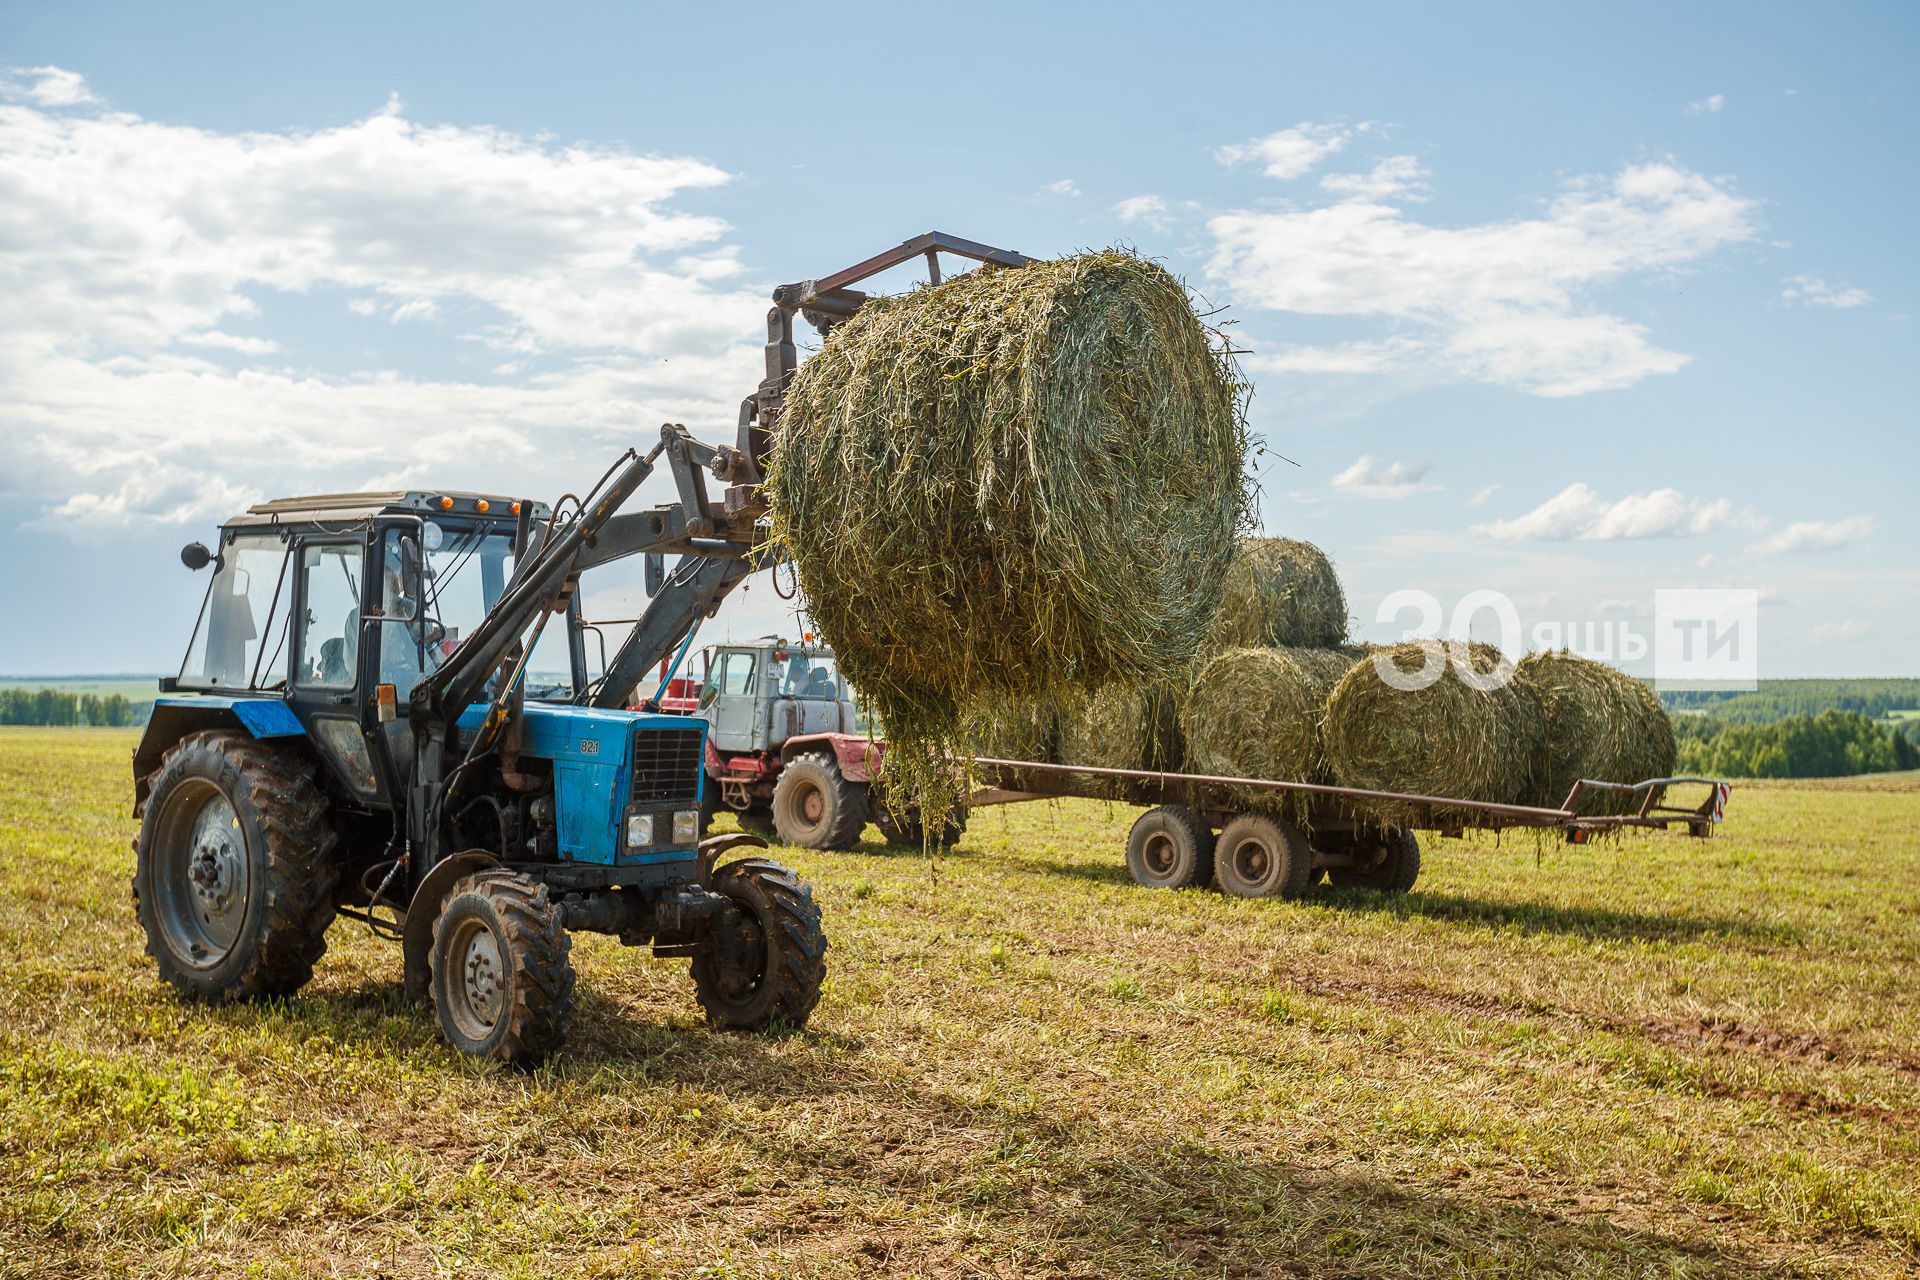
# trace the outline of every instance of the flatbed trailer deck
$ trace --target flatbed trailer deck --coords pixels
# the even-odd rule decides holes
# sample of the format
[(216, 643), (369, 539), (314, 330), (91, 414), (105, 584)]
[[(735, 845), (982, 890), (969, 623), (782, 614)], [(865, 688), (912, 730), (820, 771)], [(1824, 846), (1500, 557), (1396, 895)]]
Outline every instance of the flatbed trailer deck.
[[(1701, 777), (1667, 777), (1630, 784), (1578, 780), (1559, 807), (1531, 806), (1263, 779), (980, 758), (973, 763), (986, 784), (970, 793), (969, 808), (1061, 797), (1104, 799), (1148, 808), (1128, 835), (1128, 871), (1143, 887), (1168, 888), (1217, 882), (1223, 890), (1243, 896), (1297, 896), (1324, 876), (1339, 884), (1403, 892), (1411, 887), (1419, 870), (1418, 829), (1456, 838), (1469, 828), (1559, 830), (1569, 843), (1586, 843), (1597, 834), (1627, 828), (1666, 830), (1677, 827), (1694, 838), (1708, 838), (1722, 817), (1731, 787), (1725, 782)], [(1598, 793), (1638, 797), (1638, 803), (1618, 814), (1579, 813), (1583, 798)], [(1244, 796), (1251, 790), (1296, 797), (1289, 818), (1250, 807)], [(1693, 807), (1665, 803), (1670, 787), (1704, 785), (1706, 797)], [(1396, 815), (1383, 821), (1369, 811)]]

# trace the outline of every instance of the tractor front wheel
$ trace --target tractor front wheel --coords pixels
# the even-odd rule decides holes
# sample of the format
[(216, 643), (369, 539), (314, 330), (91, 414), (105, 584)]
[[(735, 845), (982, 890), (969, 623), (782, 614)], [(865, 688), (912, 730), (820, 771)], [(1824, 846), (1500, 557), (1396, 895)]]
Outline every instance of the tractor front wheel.
[(846, 781), (833, 758), (810, 752), (797, 756), (783, 768), (773, 791), (773, 825), (784, 843), (819, 850), (846, 850), (855, 846), (867, 821), (867, 788)]
[(431, 951), (432, 993), (438, 1020), (446, 1039), (463, 1053), (515, 1063), (534, 1062), (559, 1049), (565, 1040), (575, 978), (570, 959), (571, 940), (546, 888), (524, 875), (491, 867), (457, 881), (445, 900), (435, 924)]
[(778, 1021), (796, 1029), (804, 1026), (818, 1000), (825, 974), (826, 943), (821, 914), (809, 887), (787, 868), (764, 858), (747, 858), (718, 869), (711, 878), (711, 891), (730, 900), (735, 908), (701, 940), (691, 963), (696, 995), (711, 1025), (722, 1029), (762, 1031)]
[(295, 751), (265, 746), (243, 733), (209, 731), (189, 735), (169, 750), (150, 781), (132, 883), (136, 913), (162, 977), (188, 998), (217, 1002), (292, 994), (305, 985), (326, 947), (325, 934), (335, 914), (336, 836), (328, 819), (327, 801), (313, 779), (312, 762)]

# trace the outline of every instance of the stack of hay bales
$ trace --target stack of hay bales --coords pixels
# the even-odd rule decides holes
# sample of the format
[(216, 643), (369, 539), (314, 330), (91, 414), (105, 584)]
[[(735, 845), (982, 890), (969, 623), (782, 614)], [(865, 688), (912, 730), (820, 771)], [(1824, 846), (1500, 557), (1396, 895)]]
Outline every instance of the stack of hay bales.
[(1111, 250), (1013, 269), (988, 268), (898, 297), (873, 299), (833, 332), (792, 381), (778, 423), (778, 446), (767, 481), (776, 541), (795, 560), (814, 624), (885, 723), (891, 764), (915, 759), (928, 779), (945, 750), (966, 747), (965, 710), (1155, 679), (1191, 665), (1208, 636), (1237, 533), (1249, 513), (1242, 384), (1228, 354), (1199, 320), (1180, 281), (1133, 253)]

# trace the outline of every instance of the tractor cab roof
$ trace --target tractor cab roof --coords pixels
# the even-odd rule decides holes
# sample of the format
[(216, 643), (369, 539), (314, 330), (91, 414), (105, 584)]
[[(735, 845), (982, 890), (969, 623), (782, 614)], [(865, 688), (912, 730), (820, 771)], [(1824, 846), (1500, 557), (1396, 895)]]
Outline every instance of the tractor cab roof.
[(457, 491), (391, 491), (308, 495), (279, 499), (254, 505), (244, 514), (225, 521), (223, 527), (279, 526), (309, 523), (350, 523), (383, 516), (431, 516), (441, 518), (515, 518), (518, 506), (526, 506), (534, 518), (545, 519), (552, 513), (546, 503), (500, 495)]

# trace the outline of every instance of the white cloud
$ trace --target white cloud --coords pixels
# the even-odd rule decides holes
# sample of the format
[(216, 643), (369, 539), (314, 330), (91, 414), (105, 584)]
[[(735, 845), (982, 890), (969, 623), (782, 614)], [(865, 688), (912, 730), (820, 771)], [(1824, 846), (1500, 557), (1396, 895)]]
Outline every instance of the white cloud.
[(1260, 163), (1266, 176), (1284, 180), (1295, 179), (1309, 172), (1325, 157), (1346, 147), (1352, 131), (1342, 126), (1303, 123), (1254, 140), (1218, 148), (1216, 158), (1224, 164)]
[(1083, 193), (1071, 179), (1063, 179), (1046, 185), (1043, 189), (1049, 193), (1069, 197), (1078, 197)]
[[(83, 105), (99, 101), (88, 89), (81, 75), (55, 66), (45, 66), (34, 68), (12, 68), (0, 82), (0, 97), (27, 101), (41, 107), (54, 108)], [(31, 77), (31, 83), (20, 83), (16, 77)]]
[[(1208, 269), (1245, 306), (1313, 315), (1379, 318), (1401, 329), (1386, 339), (1338, 349), (1355, 369), (1403, 368), (1434, 379), (1481, 381), (1546, 396), (1565, 396), (1628, 386), (1651, 374), (1676, 372), (1689, 357), (1651, 344), (1645, 327), (1585, 306), (1585, 292), (1632, 274), (1676, 271), (1719, 248), (1754, 237), (1755, 205), (1725, 185), (1666, 161), (1629, 166), (1611, 177), (1574, 181), (1539, 217), (1446, 229), (1413, 221), (1381, 198), (1359, 193), (1319, 207), (1234, 211), (1208, 221), (1216, 245)], [(1295, 353), (1295, 368), (1341, 366), (1324, 348)]]
[(1398, 195), (1409, 200), (1425, 200), (1431, 192), (1425, 179), (1431, 175), (1413, 155), (1397, 155), (1382, 160), (1367, 174), (1329, 174), (1322, 178), (1319, 185), (1326, 190), (1345, 197), (1384, 199)]
[(1610, 503), (1584, 483), (1575, 483), (1529, 512), (1514, 519), (1473, 526), (1473, 532), (1501, 541), (1594, 541), (1695, 536), (1732, 523), (1735, 517), (1729, 499), (1707, 502), (1688, 498), (1671, 488), (1625, 497)]
[(1353, 496), (1392, 500), (1403, 499), (1418, 491), (1438, 488), (1422, 482), (1433, 464), (1426, 461), (1411, 462), (1397, 461), (1383, 467), (1372, 455), (1362, 455), (1355, 463), (1333, 477), (1332, 487)]
[(1720, 112), (1725, 104), (1724, 94), (1715, 93), (1705, 99), (1687, 104), (1687, 113), (1696, 115), (1713, 114)]
[(1871, 629), (1870, 622), (1858, 618), (1817, 624), (1809, 631), (1810, 642), (1821, 644), (1854, 640), (1865, 636)]
[[(351, 486), (367, 475), (423, 469), (469, 485), (511, 466), (518, 491), (544, 495), (598, 474), (613, 451), (655, 437), (660, 421), (685, 421), (712, 439), (729, 437), (737, 399), (754, 384), (764, 291), (737, 282), (743, 271), (721, 220), (675, 209), (675, 197), (727, 183), (731, 175), (701, 160), (523, 137), (490, 128), (415, 125), (393, 106), (361, 122), (310, 132), (220, 134), (87, 107), (85, 82), (41, 79), (0, 108), (0, 399), (0, 469), (12, 494), (49, 494), (41, 528), (198, 520), (246, 495)], [(316, 371), (299, 343), (274, 327), (279, 298), (325, 290), (347, 291), (350, 312), (440, 323), (417, 340), (444, 343), (445, 368), (473, 355), (474, 378), (417, 379), (379, 364)]]
[(1485, 487), (1476, 492), (1472, 497), (1468, 499), (1466, 505), (1475, 507), (1484, 506), (1502, 486), (1498, 484), (1493, 484)]
[(1113, 210), (1123, 223), (1143, 222), (1156, 230), (1165, 230), (1170, 223), (1167, 217), (1168, 203), (1158, 195), (1146, 194), (1123, 199), (1114, 205)]
[(1862, 288), (1835, 288), (1817, 276), (1804, 274), (1785, 278), (1782, 299), (1791, 302), (1797, 301), (1805, 305), (1844, 309), (1861, 306), (1873, 301), (1873, 294)]
[(1837, 552), (1845, 549), (1872, 530), (1876, 525), (1871, 516), (1862, 515), (1831, 522), (1811, 521), (1795, 522), (1773, 535), (1755, 544), (1753, 549), (1765, 553)]

